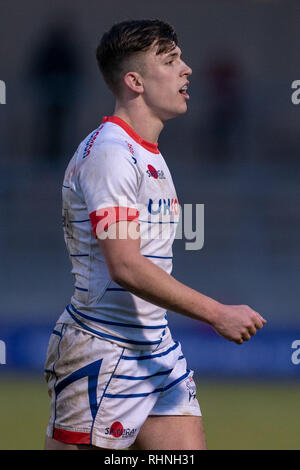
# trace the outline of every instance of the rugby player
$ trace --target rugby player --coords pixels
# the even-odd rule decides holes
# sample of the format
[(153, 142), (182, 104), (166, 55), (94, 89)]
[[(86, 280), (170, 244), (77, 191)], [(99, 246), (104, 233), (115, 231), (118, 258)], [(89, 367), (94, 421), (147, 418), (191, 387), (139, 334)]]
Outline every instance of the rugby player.
[[(158, 148), (158, 139), (166, 121), (186, 112), (189, 97), (187, 91), (192, 70), (183, 60), (174, 27), (159, 20), (133, 20), (116, 24), (103, 36), (97, 49), (97, 60), (105, 81), (115, 98), (114, 115), (104, 117), (98, 128), (82, 141), (66, 169), (63, 185), (63, 207), (64, 235), (75, 279), (74, 295), (57, 322), (49, 341), (45, 370), (50, 398), (50, 416), (45, 449), (183, 449), (206, 450), (206, 440), (192, 372), (188, 367), (179, 342), (174, 340), (168, 327), (166, 311), (170, 310), (208, 324), (221, 336), (238, 344), (248, 341), (266, 321), (261, 315), (246, 305), (224, 305), (184, 285), (171, 276), (172, 264), (172, 246), (178, 221), (178, 199), (168, 167)], [(163, 237), (166, 226), (168, 235)]]

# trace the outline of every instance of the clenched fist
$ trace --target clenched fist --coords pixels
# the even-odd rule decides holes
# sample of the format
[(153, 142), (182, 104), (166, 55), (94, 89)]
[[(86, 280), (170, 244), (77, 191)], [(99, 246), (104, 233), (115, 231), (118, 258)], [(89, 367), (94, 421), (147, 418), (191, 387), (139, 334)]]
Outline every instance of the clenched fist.
[(246, 305), (222, 305), (212, 325), (219, 335), (230, 341), (233, 341), (238, 344), (242, 344), (244, 341), (248, 341), (251, 337), (255, 335), (257, 330), (262, 328), (267, 322), (261, 315)]

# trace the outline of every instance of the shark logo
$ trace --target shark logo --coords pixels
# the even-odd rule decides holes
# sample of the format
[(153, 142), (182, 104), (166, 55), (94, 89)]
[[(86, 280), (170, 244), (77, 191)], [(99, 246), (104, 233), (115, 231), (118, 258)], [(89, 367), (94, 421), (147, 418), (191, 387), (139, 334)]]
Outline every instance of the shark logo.
[(195, 399), (196, 395), (196, 386), (194, 381), (192, 377), (188, 377), (185, 382), (189, 393), (189, 401), (191, 401), (191, 399)]

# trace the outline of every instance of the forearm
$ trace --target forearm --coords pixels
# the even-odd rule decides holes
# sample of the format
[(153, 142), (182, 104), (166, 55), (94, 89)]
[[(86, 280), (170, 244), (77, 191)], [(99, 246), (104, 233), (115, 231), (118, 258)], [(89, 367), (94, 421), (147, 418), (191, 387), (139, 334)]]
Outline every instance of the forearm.
[(200, 293), (178, 281), (162, 269), (146, 258), (140, 255), (138, 255), (119, 268), (114, 277), (115, 282), (116, 282), (127, 290), (149, 302), (164, 308), (204, 322), (212, 325), (221, 307), (220, 303)]

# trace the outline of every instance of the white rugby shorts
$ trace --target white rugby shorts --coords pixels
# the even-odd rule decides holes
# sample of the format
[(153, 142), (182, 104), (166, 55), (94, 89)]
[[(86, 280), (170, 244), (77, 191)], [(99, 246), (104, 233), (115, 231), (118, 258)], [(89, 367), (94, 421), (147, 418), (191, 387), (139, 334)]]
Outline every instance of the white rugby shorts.
[(187, 369), (186, 361), (182, 353), (180, 343), (172, 340), (169, 345), (151, 352), (123, 348), (116, 344), (86, 332), (78, 327), (57, 323), (50, 338), (45, 367), (45, 377), (48, 384), (48, 391), (50, 398), (50, 418), (46, 435), (59, 441), (72, 444), (89, 444), (103, 448), (112, 449), (128, 448), (133, 444), (145, 420), (152, 415), (191, 415), (202, 416), (196, 396), (196, 388), (193, 379), (193, 371)]

